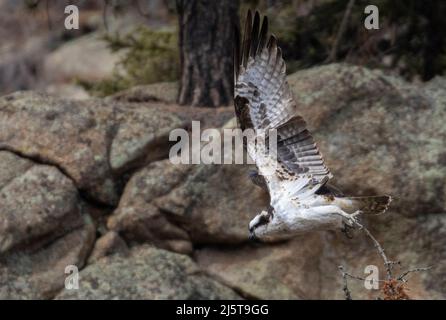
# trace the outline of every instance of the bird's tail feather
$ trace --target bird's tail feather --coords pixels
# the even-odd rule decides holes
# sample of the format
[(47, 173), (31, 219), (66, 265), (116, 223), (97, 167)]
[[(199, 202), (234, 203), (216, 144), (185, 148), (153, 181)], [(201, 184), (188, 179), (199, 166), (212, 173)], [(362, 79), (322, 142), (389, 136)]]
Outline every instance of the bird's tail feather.
[(348, 197), (348, 200), (352, 201), (353, 206), (357, 210), (361, 210), (365, 214), (381, 214), (387, 211), (388, 208), (392, 199), (389, 195), (384, 195), (382, 196), (375, 196), (353, 197)]

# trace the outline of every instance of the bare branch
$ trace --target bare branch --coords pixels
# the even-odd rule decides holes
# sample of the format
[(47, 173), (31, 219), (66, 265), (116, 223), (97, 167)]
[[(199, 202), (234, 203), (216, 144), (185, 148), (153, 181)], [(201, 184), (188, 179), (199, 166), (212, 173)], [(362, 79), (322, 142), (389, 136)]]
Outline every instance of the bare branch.
[[(351, 219), (352, 223), (366, 234), (372, 241), (379, 254), (383, 260), (386, 268), (386, 273), (387, 275), (386, 280), (377, 280), (384, 283), (382, 291), (386, 300), (405, 300), (410, 298), (406, 293), (404, 283), (407, 282), (406, 276), (414, 272), (426, 271), (432, 268), (431, 266), (422, 268), (414, 268), (406, 271), (396, 278), (393, 277), (392, 270), (394, 265), (401, 265), (401, 263), (397, 261), (390, 261), (387, 257), (384, 250), (380, 244), (367, 228), (366, 228), (355, 219)], [(365, 281), (366, 279), (361, 277), (355, 276), (348, 273), (344, 270), (343, 266), (339, 266), (339, 270), (341, 271), (343, 279), (343, 290), (347, 300), (351, 300), (351, 293), (348, 287), (347, 278), (351, 278), (357, 280)]]
[(326, 60), (327, 63), (336, 61), (336, 57), (338, 49), (339, 44), (342, 38), (344, 33), (347, 26), (347, 23), (351, 14), (355, 1), (356, 0), (350, 0), (348, 3), (345, 11), (339, 28), (336, 36), (335, 41), (328, 57)]
[(384, 262), (384, 265), (386, 269), (387, 279), (392, 279), (392, 271), (393, 265), (398, 264), (400, 264), (400, 262), (394, 262), (389, 260), (386, 255), (384, 250), (380, 244), (367, 228), (355, 220), (354, 219), (354, 224), (356, 224), (360, 230), (363, 230), (366, 235), (371, 239), (374, 245), (374, 246), (378, 251)]
[(430, 267), (415, 268), (408, 270), (400, 275), (401, 276), (398, 276), (397, 280), (404, 282), (407, 282), (407, 279), (404, 278), (411, 273), (416, 272), (421, 272), (430, 270), (432, 267), (433, 266), (429, 266)]
[(345, 295), (345, 299), (348, 300), (352, 300), (351, 294), (349, 289), (348, 286), (347, 276), (349, 276), (344, 270), (343, 266), (340, 266), (338, 267), (341, 272), (343, 279), (343, 284), (344, 282), (343, 289)]

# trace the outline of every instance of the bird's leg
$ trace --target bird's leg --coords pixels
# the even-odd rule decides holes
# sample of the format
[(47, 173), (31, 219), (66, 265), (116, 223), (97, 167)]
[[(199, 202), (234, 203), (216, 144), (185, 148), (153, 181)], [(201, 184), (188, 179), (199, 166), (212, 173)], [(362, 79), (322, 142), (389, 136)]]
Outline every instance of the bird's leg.
[(363, 212), (360, 210), (358, 210), (351, 214), (347, 214), (346, 220), (346, 224), (351, 227), (359, 227), (359, 229), (362, 229), (362, 225), (359, 222), (357, 218)]
[(350, 217), (356, 220), (356, 217), (363, 213), (361, 210), (358, 210), (356, 211), (348, 216), (350, 216)]
[(328, 214), (333, 213), (337, 214), (341, 216), (345, 219), (345, 222), (348, 226), (353, 227), (358, 224), (357, 218), (356, 218), (361, 212), (362, 211), (358, 210), (351, 214), (347, 213), (337, 206), (333, 205), (327, 205), (325, 206), (313, 207), (312, 210), (313, 210), (320, 214)]
[(357, 222), (356, 216), (357, 216), (363, 212), (359, 210), (357, 211), (356, 211), (352, 214), (349, 215), (349, 219), (350, 224), (345, 221), (343, 221), (343, 227), (341, 231), (341, 232), (345, 234), (345, 235), (348, 239), (352, 239), (353, 237), (351, 233), (350, 232), (351, 229), (354, 229), (354, 225), (358, 226), (360, 230), (361, 228), (362, 230), (362, 225), (359, 225)]
[(336, 212), (339, 214), (343, 217), (345, 218), (345, 223), (350, 227), (360, 226), (359, 222), (357, 218), (362, 212), (363, 211), (358, 210), (351, 214), (349, 214), (345, 212), (342, 210), (338, 211), (340, 212)]

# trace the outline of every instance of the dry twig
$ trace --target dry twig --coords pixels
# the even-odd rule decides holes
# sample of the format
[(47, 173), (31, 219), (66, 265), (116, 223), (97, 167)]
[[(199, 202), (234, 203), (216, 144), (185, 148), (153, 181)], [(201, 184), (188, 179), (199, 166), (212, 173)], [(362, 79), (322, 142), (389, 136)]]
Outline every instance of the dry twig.
[(409, 274), (414, 272), (418, 272), (427, 271), (429, 270), (433, 267), (431, 266), (427, 267), (426, 267), (410, 269), (406, 271), (399, 276), (398, 276), (397, 280), (400, 281), (405, 282), (405, 284), (408, 280), (404, 278)]
[(351, 293), (348, 287), (347, 273), (344, 270), (343, 266), (340, 266), (338, 267), (341, 272), (343, 279), (343, 290), (345, 295), (345, 299), (348, 300), (352, 300)]
[[(409, 297), (406, 292), (405, 284), (407, 281), (406, 277), (409, 273), (426, 271), (432, 268), (428, 267), (410, 269), (404, 272), (395, 279), (392, 274), (394, 264), (395, 265), (402, 265), (398, 261), (396, 262), (389, 260), (384, 250), (378, 241), (371, 233), (369, 230), (356, 220), (352, 222), (369, 237), (372, 241), (383, 261), (383, 263), (386, 269), (386, 280), (377, 280), (384, 283), (382, 290), (385, 300), (407, 300)], [(356, 280), (365, 281), (365, 278), (352, 275), (346, 272), (343, 266), (339, 266), (343, 280), (343, 289), (346, 300), (352, 300), (351, 292), (348, 287), (348, 278)]]

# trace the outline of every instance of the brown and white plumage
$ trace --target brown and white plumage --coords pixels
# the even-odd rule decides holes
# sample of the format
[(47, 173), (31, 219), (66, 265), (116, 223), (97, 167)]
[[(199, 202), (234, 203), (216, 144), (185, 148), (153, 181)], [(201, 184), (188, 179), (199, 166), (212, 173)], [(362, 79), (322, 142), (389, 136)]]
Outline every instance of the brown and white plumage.
[[(288, 219), (287, 215), (291, 215), (303, 208), (319, 207), (323, 202), (322, 196), (316, 193), (333, 176), (325, 165), (323, 158), (306, 126), (304, 119), (299, 114), (286, 78), (286, 66), (274, 35), (268, 35), (268, 20), (266, 16), (261, 23), (259, 13), (252, 14), (248, 10), (242, 42), (237, 30), (234, 57), (234, 104), (239, 125), (242, 130), (253, 129), (258, 136), (275, 129), (277, 133), (277, 153), (273, 159), (258, 154), (253, 146), (248, 144), (247, 151), (256, 163), (260, 176), (264, 179), (271, 198), (271, 208), (256, 217), (250, 224), (250, 229), (256, 229), (257, 225), (265, 229), (275, 219), (281, 219), (274, 231), (294, 229), (286, 223), (296, 223), (295, 219)], [(340, 199), (337, 205), (340, 209), (333, 215), (314, 213), (315, 220), (306, 216), (304, 223), (309, 229), (318, 229), (318, 223), (322, 228), (337, 225), (340, 217), (346, 218), (347, 213), (341, 208)], [(342, 198), (343, 205), (359, 210), (349, 198)], [(298, 228), (305, 232), (305, 225)], [(334, 201), (326, 204), (333, 205)], [(327, 211), (325, 206), (322, 211)], [(267, 229), (263, 233), (268, 234)]]
[(306, 124), (302, 117), (298, 116), (295, 104), (286, 77), (286, 66), (276, 39), (273, 35), (268, 38), (268, 21), (265, 17), (261, 26), (259, 13), (255, 12), (254, 19), (249, 11), (246, 19), (244, 38), (241, 44), (236, 43), (235, 66), (235, 107), (241, 129), (252, 128), (256, 131), (263, 130), (276, 129), (278, 136), (277, 147), (278, 173), (284, 178), (282, 184), (284, 188), (289, 189), (298, 186), (295, 190), (296, 195), (303, 189), (323, 185), (331, 176), (311, 135), (306, 128)]

